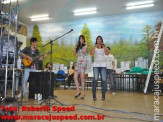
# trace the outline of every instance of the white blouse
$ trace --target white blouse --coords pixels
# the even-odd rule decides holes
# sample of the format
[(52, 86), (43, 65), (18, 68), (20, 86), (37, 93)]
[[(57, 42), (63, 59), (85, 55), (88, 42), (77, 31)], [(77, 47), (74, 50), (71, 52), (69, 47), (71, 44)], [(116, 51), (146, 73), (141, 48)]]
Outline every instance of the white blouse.
[(104, 48), (101, 49), (95, 48), (95, 52), (94, 63), (94, 67), (106, 67), (106, 62), (105, 55)]

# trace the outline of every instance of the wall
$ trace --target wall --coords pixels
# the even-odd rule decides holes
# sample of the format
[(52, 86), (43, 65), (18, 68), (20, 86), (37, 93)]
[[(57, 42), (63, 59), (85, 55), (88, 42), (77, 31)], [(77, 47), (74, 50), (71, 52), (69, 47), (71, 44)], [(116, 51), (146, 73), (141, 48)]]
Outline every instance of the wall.
[[(129, 60), (133, 61), (133, 58), (143, 57), (144, 58), (151, 58), (152, 56), (152, 48), (149, 49), (150, 53), (150, 56), (148, 56), (148, 41), (152, 34), (156, 26), (159, 26), (159, 21), (160, 23), (163, 19), (163, 11), (154, 11), (156, 12), (137, 13), (122, 15), (105, 16), (103, 17), (91, 18), (73, 21), (70, 21), (54, 23), (40, 24), (38, 25), (41, 36), (43, 41), (42, 43), (44, 44), (50, 40), (54, 40), (56, 37), (60, 36), (65, 33), (72, 29), (75, 30), (60, 39), (55, 41), (54, 43), (54, 47), (53, 62), (59, 62), (67, 64), (71, 61), (75, 61), (77, 59), (72, 54), (75, 43), (78, 41), (78, 38), (81, 33), (81, 32), (85, 31), (85, 35), (86, 37), (90, 37), (91, 44), (89, 45), (90, 47), (94, 45), (97, 36), (100, 35), (102, 36), (106, 45), (111, 47), (111, 52), (118, 60), (118, 64), (121, 61)], [(32, 37), (33, 29), (34, 24), (30, 26), (28, 26), (28, 38)], [(50, 50), (49, 47), (45, 47), (44, 51), (46, 51)], [(89, 41), (88, 38), (87, 41)]]

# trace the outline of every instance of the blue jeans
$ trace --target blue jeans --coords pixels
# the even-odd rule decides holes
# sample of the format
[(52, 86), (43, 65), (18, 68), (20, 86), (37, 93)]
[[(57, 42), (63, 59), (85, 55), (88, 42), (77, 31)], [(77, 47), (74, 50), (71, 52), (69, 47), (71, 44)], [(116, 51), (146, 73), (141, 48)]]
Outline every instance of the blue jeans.
[(110, 83), (111, 84), (110, 88), (112, 92), (115, 92), (115, 87), (113, 75), (113, 70), (111, 69), (107, 69), (107, 74), (109, 75)]
[(31, 72), (35, 72), (35, 69), (24, 69), (24, 73), (23, 86), (23, 94), (26, 93), (27, 93), (27, 88), (26, 84), (29, 77), (29, 73)]
[(93, 83), (92, 87), (93, 85), (92, 92), (94, 93), (92, 94), (96, 96), (96, 90), (97, 82), (99, 79), (99, 73), (101, 77), (101, 84), (102, 90), (102, 94), (105, 94), (107, 90), (107, 72), (106, 67), (93, 67), (94, 78), (93, 79)]

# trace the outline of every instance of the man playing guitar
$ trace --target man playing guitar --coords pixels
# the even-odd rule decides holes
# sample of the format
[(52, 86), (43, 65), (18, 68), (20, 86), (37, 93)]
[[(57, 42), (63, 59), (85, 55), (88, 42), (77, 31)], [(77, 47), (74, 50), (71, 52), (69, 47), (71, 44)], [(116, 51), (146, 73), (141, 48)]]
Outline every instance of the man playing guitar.
[[(22, 51), (21, 54), (22, 57), (28, 60), (33, 62), (30, 66), (26, 66), (24, 70), (24, 74), (23, 85), (23, 94), (28, 92), (28, 88), (26, 84), (27, 81), (29, 76), (29, 72), (33, 72), (37, 69), (36, 64), (34, 61), (33, 63), (34, 59), (32, 56), (32, 55), (39, 56), (40, 54), (39, 50), (37, 48), (36, 50), (37, 42), (37, 38), (32, 37), (30, 40), (30, 45), (29, 47), (25, 47)], [(45, 53), (43, 57), (39, 57), (38, 59), (35, 59), (41, 61), (47, 56)], [(18, 96), (19, 97), (21, 96), (21, 92)]]
[[(33, 57), (37, 57), (41, 54), (40, 53), (38, 49), (36, 49), (37, 43), (37, 38), (31, 38), (30, 42), (30, 46), (28, 47), (26, 47), (23, 49), (21, 54), (24, 59), (25, 57), (25, 59), (30, 61), (31, 62), (35, 61), (34, 60)], [(32, 65), (30, 65), (32, 69), (37, 69), (36, 66), (35, 62), (34, 64), (33, 62)], [(44, 54), (44, 57), (40, 57), (37, 59), (36, 60), (42, 61), (46, 56), (46, 54)], [(24, 63), (26, 62), (23, 62), (26, 67), (30, 67), (26, 64)]]

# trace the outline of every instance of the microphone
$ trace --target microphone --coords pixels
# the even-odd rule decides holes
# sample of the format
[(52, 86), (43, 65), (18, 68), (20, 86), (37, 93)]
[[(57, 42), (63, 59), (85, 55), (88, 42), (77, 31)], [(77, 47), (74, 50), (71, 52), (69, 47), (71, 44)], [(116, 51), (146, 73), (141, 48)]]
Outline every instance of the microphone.
[(72, 31), (73, 31), (73, 29), (69, 30)]
[(101, 43), (101, 46), (104, 47), (106, 45), (103, 43)]

